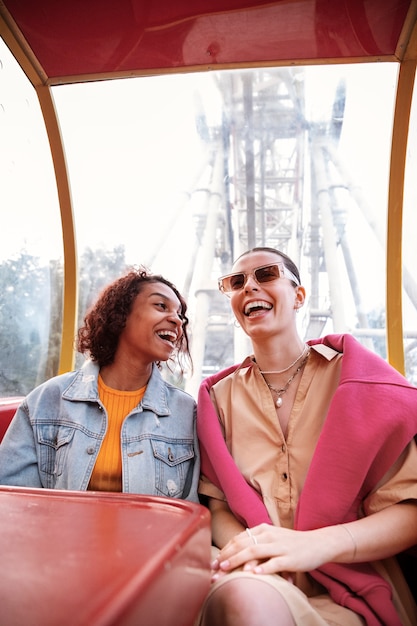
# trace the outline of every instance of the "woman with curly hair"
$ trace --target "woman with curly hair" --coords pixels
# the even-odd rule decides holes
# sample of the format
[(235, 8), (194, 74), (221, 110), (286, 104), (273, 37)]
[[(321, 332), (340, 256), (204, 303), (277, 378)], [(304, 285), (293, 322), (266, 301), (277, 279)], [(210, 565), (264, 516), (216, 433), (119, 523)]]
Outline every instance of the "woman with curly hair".
[(104, 289), (84, 319), (84, 324), (78, 331), (77, 350), (88, 358), (81, 368), (52, 378), (30, 392), (18, 409), (0, 446), (0, 484), (43, 488), (124, 492), (174, 497), (198, 502), (199, 458), (195, 424), (196, 404), (191, 396), (163, 379), (160, 370), (161, 362), (177, 362), (182, 375), (191, 361), (187, 331), (186, 302), (173, 284), (161, 276), (151, 274), (143, 267), (130, 271)]

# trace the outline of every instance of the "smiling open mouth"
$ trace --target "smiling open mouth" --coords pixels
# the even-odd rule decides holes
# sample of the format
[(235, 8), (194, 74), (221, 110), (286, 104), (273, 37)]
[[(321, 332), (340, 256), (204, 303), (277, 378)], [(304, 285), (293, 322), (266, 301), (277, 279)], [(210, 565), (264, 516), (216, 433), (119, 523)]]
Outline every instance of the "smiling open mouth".
[(172, 346), (176, 344), (175, 343), (177, 339), (177, 335), (175, 332), (168, 330), (160, 330), (162, 331), (157, 331), (157, 335), (162, 339), (165, 341), (169, 342)]
[(244, 312), (245, 316), (249, 316), (253, 313), (258, 312), (264, 310), (269, 310), (273, 309), (271, 304), (264, 301), (258, 300), (259, 301), (255, 301), (248, 303), (245, 307)]

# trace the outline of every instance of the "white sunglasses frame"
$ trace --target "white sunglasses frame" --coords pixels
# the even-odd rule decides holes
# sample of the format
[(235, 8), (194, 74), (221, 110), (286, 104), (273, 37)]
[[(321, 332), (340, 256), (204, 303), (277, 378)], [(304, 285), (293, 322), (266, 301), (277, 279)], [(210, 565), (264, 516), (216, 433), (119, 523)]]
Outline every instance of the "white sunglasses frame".
[[(265, 283), (274, 281), (280, 278), (286, 278), (300, 286), (300, 282), (296, 276), (286, 267), (282, 261), (279, 261), (275, 263), (269, 263), (255, 268), (248, 272), (235, 272), (225, 275), (218, 278), (218, 287), (221, 292), (229, 298), (232, 294), (244, 288), (248, 277), (252, 276), (258, 284), (264, 284), (256, 278), (255, 272), (261, 269), (274, 266), (278, 267), (279, 273), (280, 275), (270, 281), (264, 281)], [(239, 289), (228, 291), (224, 290), (223, 281), (226, 279), (239, 275), (244, 275), (244, 283)]]

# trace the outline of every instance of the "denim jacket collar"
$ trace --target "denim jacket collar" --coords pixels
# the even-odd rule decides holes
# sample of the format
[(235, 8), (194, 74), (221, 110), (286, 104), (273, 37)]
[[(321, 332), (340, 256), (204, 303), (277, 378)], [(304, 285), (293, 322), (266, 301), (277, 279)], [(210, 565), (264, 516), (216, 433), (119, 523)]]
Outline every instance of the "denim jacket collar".
[[(63, 393), (63, 398), (73, 401), (99, 401), (98, 388), (98, 377), (100, 368), (96, 362), (89, 360), (83, 364), (73, 380)], [(146, 388), (145, 394), (140, 405), (140, 410), (145, 409), (149, 409), (161, 417), (170, 415), (170, 411), (167, 400), (166, 385), (158, 368), (154, 362), (152, 368), (152, 372)]]

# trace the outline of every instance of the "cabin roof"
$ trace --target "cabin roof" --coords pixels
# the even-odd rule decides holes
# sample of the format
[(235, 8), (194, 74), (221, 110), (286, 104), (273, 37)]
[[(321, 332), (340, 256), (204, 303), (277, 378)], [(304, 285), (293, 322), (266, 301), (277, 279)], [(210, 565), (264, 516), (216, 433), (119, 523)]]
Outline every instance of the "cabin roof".
[(0, 15), (36, 67), (44, 85), (157, 73), (219, 69), (227, 67), (250, 67), (254, 65), (305, 64), (316, 62), (347, 62), (359, 60), (401, 60), (415, 19), (416, 7), (414, 0), (282, 0), (267, 2), (256, 0), (87, 0), (36, 0), (1, 0)]

